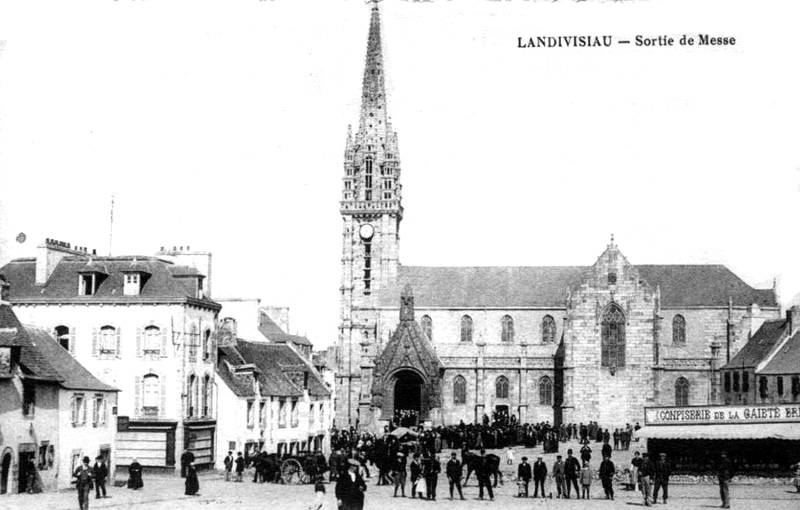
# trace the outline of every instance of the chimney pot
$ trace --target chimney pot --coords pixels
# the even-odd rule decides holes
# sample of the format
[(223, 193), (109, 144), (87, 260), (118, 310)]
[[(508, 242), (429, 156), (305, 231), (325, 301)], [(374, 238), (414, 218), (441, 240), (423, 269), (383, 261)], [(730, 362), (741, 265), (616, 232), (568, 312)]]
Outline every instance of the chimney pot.
[(92, 255), (96, 255), (96, 249), (93, 249), (92, 251)]

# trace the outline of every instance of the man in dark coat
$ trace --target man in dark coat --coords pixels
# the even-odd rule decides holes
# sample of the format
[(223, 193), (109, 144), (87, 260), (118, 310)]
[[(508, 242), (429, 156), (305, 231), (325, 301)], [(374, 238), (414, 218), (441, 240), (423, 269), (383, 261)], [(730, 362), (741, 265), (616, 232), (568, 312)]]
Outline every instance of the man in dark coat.
[(398, 489), (401, 489), (401, 496), (405, 498), (406, 472), (406, 460), (405, 455), (401, 452), (397, 452), (392, 462), (391, 472), (394, 483), (394, 497), (397, 497)]
[(545, 491), (545, 482), (547, 475), (547, 469), (546, 465), (543, 461), (541, 456), (539, 456), (533, 466), (533, 477), (535, 486), (534, 495), (535, 498), (538, 497), (540, 487), (541, 489), (542, 498), (546, 498)]
[(729, 484), (734, 474), (732, 465), (725, 452), (721, 452), (720, 459), (718, 466), (718, 478), (720, 491), (720, 495), (722, 502), (721, 508), (725, 509), (730, 508)]
[(532, 477), (532, 473), (531, 466), (527, 461), (528, 460), (526, 456), (522, 456), (522, 461), (518, 467), (518, 478), (523, 484), (523, 493), (526, 498), (529, 496), (529, 483)]
[(91, 491), (94, 475), (89, 465), (90, 460), (89, 456), (85, 456), (81, 465), (74, 472), (72, 477), (76, 479), (76, 483), (80, 510), (89, 510), (89, 495)]
[(651, 490), (652, 480), (655, 473), (655, 469), (653, 464), (649, 457), (648, 452), (644, 452), (643, 455), (642, 465), (639, 471), (639, 478), (641, 485), (645, 506), (651, 506)]
[(236, 473), (236, 477), (235, 482), (242, 482), (242, 479), (245, 466), (245, 461), (242, 455), (242, 452), (237, 452), (237, 458), (235, 459)]
[(483, 500), (484, 488), (487, 490), (490, 500), (494, 500), (491, 480), (492, 470), (485, 453), (485, 449), (481, 449), (476, 470), (476, 475), (478, 479), (479, 487), (479, 499)]
[(419, 478), (420, 479), (422, 472), (422, 468), (419, 459), (419, 454), (415, 453), (413, 456), (412, 461), (410, 465), (410, 477), (411, 485), (412, 499), (416, 497), (417, 492), (416, 489)]
[(96, 499), (100, 499), (102, 494), (102, 498), (106, 498), (106, 489), (105, 485), (108, 474), (108, 469), (102, 456), (97, 456), (93, 469), (95, 480)]
[(568, 456), (564, 463), (565, 483), (566, 486), (565, 495), (569, 500), (571, 492), (571, 486), (574, 487), (576, 497), (580, 498), (580, 493), (577, 481), (581, 468), (580, 464), (577, 458), (573, 457), (572, 453), (573, 453), (572, 449), (568, 449)]
[(189, 462), (186, 468), (185, 495), (198, 495), (199, 487), (199, 483), (194, 464), (194, 462)]
[(225, 472), (225, 480), (226, 482), (230, 481), (231, 474), (234, 462), (233, 454), (230, 450), (224, 460)]
[(606, 455), (600, 465), (599, 470), (599, 475), (603, 489), (604, 489), (606, 499), (614, 500), (613, 479), (615, 472), (615, 466), (610, 457)]
[(340, 474), (335, 490), (339, 510), (363, 510), (364, 502), (364, 493), (367, 487), (359, 472), (360, 463), (354, 459), (349, 459), (349, 471), (345, 473)]
[(188, 464), (194, 461), (195, 457), (193, 453), (188, 450), (184, 450), (180, 458), (181, 468), (181, 478), (185, 478), (186, 476)]
[(451, 457), (446, 466), (446, 473), (449, 483), (450, 498), (452, 501), (454, 494), (454, 487), (457, 488), (461, 500), (466, 499), (463, 497), (460, 479), (462, 475), (463, 471), (462, 463), (458, 460), (455, 452), (451, 453)]
[(436, 490), (438, 482), (438, 477), (441, 470), (440, 462), (438, 456), (438, 455), (431, 453), (426, 463), (423, 463), (424, 477), (425, 475), (427, 490), (427, 499), (434, 501), (436, 500)]
[(655, 465), (655, 474), (653, 492), (653, 503), (657, 502), (659, 491), (663, 487), (663, 501), (665, 505), (667, 503), (669, 478), (671, 474), (671, 467), (666, 458), (666, 453), (662, 452), (659, 459)]

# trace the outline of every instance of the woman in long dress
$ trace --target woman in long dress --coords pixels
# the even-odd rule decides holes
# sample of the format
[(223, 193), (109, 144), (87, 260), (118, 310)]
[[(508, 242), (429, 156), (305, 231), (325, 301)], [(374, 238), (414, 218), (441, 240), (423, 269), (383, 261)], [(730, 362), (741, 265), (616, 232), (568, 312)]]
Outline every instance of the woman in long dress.
[(189, 462), (187, 466), (186, 478), (185, 483), (185, 495), (197, 495), (199, 488), (199, 482), (197, 476), (196, 469), (193, 462)]
[(129, 473), (128, 488), (132, 489), (137, 490), (143, 487), (142, 472), (142, 466), (138, 462), (135, 457), (129, 467)]

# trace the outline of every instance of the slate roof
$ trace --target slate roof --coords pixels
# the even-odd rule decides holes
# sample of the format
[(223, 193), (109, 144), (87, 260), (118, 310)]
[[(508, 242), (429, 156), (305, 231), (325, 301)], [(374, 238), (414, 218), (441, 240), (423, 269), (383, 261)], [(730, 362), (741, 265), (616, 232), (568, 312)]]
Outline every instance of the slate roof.
[(797, 332), (782, 346), (772, 359), (758, 374), (776, 375), (783, 374), (800, 374), (800, 332)]
[(40, 380), (57, 382), (63, 379), (41, 350), (36, 347), (25, 327), (21, 324), (10, 306), (3, 303), (0, 307), (0, 328), (14, 328), (18, 332), (12, 337), (8, 334), (0, 336), (3, 341), (9, 341), (3, 346), (21, 346), (19, 362), (25, 375)]
[[(394, 308), (399, 307), (399, 297), (406, 284), (411, 284), (417, 307), (469, 308), (474, 307), (545, 307), (564, 308), (568, 289), (576, 289), (580, 284), (584, 273), (591, 270), (590, 266), (472, 267), (399, 266), (397, 281), (381, 292), (381, 306)], [(662, 307), (703, 306), (727, 306), (730, 297), (737, 306), (755, 304), (764, 307), (778, 307), (773, 289), (754, 289), (723, 265), (643, 265), (635, 267), (652, 288), (660, 287)]]
[(310, 340), (303, 336), (287, 334), (264, 312), (260, 310), (259, 315), (259, 332), (272, 342), (279, 343), (285, 343), (290, 342), (298, 345), (313, 346), (313, 344)]
[(727, 364), (722, 369), (739, 369), (747, 367), (751, 368), (757, 366), (771, 351), (784, 336), (788, 323), (786, 319), (773, 320), (765, 321), (755, 334), (751, 338)]
[(237, 338), (236, 345), (222, 346), (217, 369), (218, 374), (237, 396), (255, 396), (249, 377), (240, 377), (231, 367), (247, 364), (255, 365), (262, 395), (297, 397), (303, 396), (303, 387), (290, 380), (289, 373), (294, 372), (308, 373), (308, 390), (310, 396), (329, 396), (330, 392), (325, 385), (316, 371), (299, 355), (289, 345), (260, 342), (250, 342)]
[[(176, 275), (199, 274), (196, 269), (179, 266), (175, 266), (172, 262), (152, 257), (92, 257), (92, 264), (88, 266), (89, 256), (67, 256), (59, 262), (45, 285), (35, 285), (36, 258), (25, 258), (13, 260), (0, 269), (0, 273), (4, 274), (10, 284), (11, 303), (59, 302), (66, 303), (107, 302), (135, 303), (146, 302), (188, 302), (214, 309), (220, 309), (221, 305), (203, 297), (195, 297), (194, 286)], [(88, 267), (93, 267), (107, 273), (108, 277), (102, 277), (97, 292), (91, 296), (79, 296), (78, 274)], [(124, 271), (130, 271), (134, 260), (136, 260), (136, 266), (151, 274), (145, 281), (138, 296), (125, 296), (123, 291), (124, 283)]]

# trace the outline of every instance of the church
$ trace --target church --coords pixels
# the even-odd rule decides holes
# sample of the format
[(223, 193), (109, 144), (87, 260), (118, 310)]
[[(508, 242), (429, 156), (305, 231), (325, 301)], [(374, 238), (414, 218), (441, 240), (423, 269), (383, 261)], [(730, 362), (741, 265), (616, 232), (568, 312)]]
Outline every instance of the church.
[(372, 4), (358, 131), (347, 130), (340, 208), (343, 230), (340, 321), (336, 373), (336, 426), (378, 430), (398, 416), (410, 417), (416, 422), (434, 426), (477, 422), (496, 411), (515, 416), (519, 422), (575, 423), (593, 421), (612, 428), (643, 420), (645, 406), (702, 405), (721, 402), (720, 371), (764, 321), (781, 317), (775, 289), (755, 289), (722, 265), (640, 265), (629, 262), (612, 239), (592, 264), (587, 266), (512, 267), (450, 267), (402, 266), (399, 257), (399, 230), (403, 217), (401, 169), (397, 135), (389, 121), (385, 91), (379, 8)]

